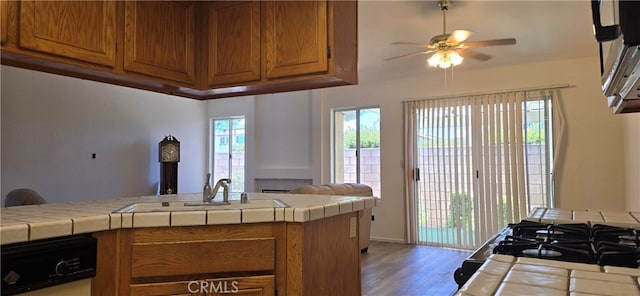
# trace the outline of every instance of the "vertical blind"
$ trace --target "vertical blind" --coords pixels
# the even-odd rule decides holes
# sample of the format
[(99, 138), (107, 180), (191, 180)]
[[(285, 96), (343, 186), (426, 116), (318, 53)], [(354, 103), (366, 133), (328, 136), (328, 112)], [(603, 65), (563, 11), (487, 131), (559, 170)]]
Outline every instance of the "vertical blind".
[(532, 97), (544, 101), (552, 97), (550, 90), (532, 92), (516, 91), (462, 97), (420, 100), (405, 102), (405, 133), (406, 161), (408, 169), (407, 203), (408, 211), (410, 242), (467, 249), (475, 249), (508, 223), (518, 221), (527, 216), (529, 201), (526, 134), (527, 98)]

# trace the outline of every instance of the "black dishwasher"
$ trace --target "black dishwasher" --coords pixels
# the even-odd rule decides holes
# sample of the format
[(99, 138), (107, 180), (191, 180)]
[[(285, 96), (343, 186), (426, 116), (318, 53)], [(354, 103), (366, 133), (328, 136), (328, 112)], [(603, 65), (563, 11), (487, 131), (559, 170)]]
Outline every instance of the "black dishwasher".
[(96, 276), (97, 239), (89, 235), (74, 235), (70, 236), (4, 245), (1, 249), (1, 270), (2, 274), (1, 295), (13, 295)]

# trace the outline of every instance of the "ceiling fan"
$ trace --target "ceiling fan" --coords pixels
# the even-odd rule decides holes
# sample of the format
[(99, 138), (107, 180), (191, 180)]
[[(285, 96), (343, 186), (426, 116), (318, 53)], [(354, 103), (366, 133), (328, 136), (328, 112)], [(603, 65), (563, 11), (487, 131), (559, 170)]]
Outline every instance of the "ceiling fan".
[(392, 45), (406, 45), (423, 47), (426, 49), (419, 51), (406, 54), (385, 59), (385, 61), (425, 54), (435, 53), (427, 60), (431, 66), (445, 68), (458, 65), (462, 62), (463, 58), (470, 58), (482, 61), (488, 61), (493, 56), (483, 54), (469, 49), (474, 48), (502, 45), (511, 45), (516, 44), (516, 38), (510, 38), (479, 41), (464, 42), (473, 32), (466, 30), (456, 30), (450, 33), (446, 32), (446, 13), (452, 2), (447, 0), (442, 0), (437, 3), (442, 12), (443, 18), (443, 33), (435, 36), (431, 39), (429, 44), (410, 42), (393, 42)]

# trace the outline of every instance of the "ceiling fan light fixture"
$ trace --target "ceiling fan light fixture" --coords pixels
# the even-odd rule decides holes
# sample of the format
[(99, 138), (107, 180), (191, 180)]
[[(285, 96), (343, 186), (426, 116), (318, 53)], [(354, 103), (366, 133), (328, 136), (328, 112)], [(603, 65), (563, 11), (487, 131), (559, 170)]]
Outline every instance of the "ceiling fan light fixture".
[(483, 62), (492, 59), (490, 55), (479, 53), (471, 49), (476, 48), (503, 45), (511, 45), (516, 44), (516, 38), (508, 38), (489, 40), (466, 42), (467, 38), (473, 33), (468, 30), (456, 30), (447, 34), (446, 25), (446, 12), (449, 8), (451, 4), (451, 0), (439, 0), (438, 5), (442, 11), (443, 29), (443, 33), (432, 37), (428, 44), (401, 41), (391, 43), (397, 45), (403, 45), (418, 46), (423, 48), (422, 50), (401, 55), (385, 59), (385, 61), (394, 60), (400, 58), (411, 57), (424, 54), (429, 54), (434, 53), (428, 60), (428, 64), (433, 67), (447, 68), (461, 64), (463, 60), (463, 56)]
[(452, 63), (452, 65), (456, 66), (461, 64), (463, 60), (463, 57), (461, 56), (456, 52), (454, 51), (452, 51), (449, 53), (449, 57)]
[(452, 66), (456, 66), (461, 64), (464, 58), (456, 52), (451, 50), (447, 51), (448, 50), (441, 50), (432, 55), (428, 60), (428, 64), (433, 67), (448, 68)]

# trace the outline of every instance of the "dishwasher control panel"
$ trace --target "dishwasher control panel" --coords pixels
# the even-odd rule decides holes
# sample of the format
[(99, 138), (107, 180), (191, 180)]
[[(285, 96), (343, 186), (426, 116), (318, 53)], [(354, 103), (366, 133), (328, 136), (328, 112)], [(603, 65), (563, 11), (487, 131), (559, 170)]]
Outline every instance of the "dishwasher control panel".
[(97, 239), (89, 235), (77, 235), (71, 236), (6, 245), (2, 247), (1, 254), (1, 295), (13, 295), (95, 276), (96, 270)]

